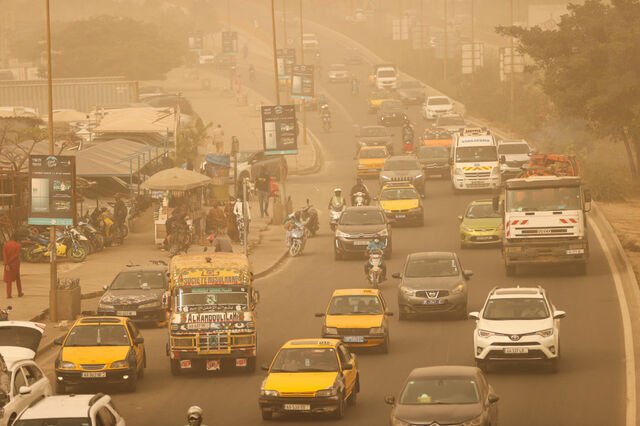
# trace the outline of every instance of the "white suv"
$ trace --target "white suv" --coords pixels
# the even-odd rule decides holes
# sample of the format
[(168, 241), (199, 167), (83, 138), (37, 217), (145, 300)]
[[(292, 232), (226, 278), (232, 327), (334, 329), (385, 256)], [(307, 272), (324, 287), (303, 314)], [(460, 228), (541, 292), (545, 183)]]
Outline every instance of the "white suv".
[(476, 320), (476, 327), (473, 334), (475, 360), (479, 368), (488, 371), (491, 363), (503, 361), (541, 361), (549, 364), (552, 371), (556, 371), (560, 355), (559, 336), (559, 319), (564, 318), (566, 312), (557, 310), (549, 300), (544, 289), (540, 287), (516, 287), (514, 288), (496, 288), (492, 289), (481, 311), (469, 313), (469, 318)]
[(116, 409), (109, 395), (100, 393), (93, 395), (63, 395), (47, 396), (36, 401), (20, 414), (13, 426), (23, 426), (51, 424), (68, 424), (94, 426), (125, 426), (125, 421)]

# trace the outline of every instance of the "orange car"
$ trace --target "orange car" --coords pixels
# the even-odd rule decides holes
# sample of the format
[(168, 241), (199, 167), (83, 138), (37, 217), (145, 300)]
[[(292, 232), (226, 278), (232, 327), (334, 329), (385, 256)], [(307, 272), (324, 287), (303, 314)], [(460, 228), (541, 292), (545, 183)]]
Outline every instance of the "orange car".
[(423, 144), (427, 146), (445, 146), (450, 148), (452, 144), (452, 137), (451, 133), (446, 131), (440, 130), (436, 130), (426, 129), (423, 135)]

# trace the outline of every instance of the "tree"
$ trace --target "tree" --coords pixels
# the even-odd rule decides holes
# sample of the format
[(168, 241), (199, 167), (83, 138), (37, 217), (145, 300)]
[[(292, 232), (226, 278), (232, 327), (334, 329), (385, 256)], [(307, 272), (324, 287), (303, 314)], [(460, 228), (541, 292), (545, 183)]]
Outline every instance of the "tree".
[(7, 167), (16, 172), (22, 171), (25, 164), (37, 144), (48, 138), (47, 129), (39, 126), (42, 122), (38, 119), (4, 119), (0, 121), (0, 163), (3, 167)]
[(209, 138), (208, 133), (209, 128), (213, 125), (210, 123), (206, 124), (198, 117), (193, 124), (179, 129), (177, 151), (178, 165), (188, 160), (194, 161), (198, 154), (198, 147), (206, 144)]
[(498, 27), (496, 32), (517, 38), (520, 45), (519, 50), (535, 61), (534, 69), (541, 71), (540, 83), (544, 91), (554, 103), (561, 115), (583, 119), (600, 135), (623, 141), (626, 147), (631, 175), (637, 178), (640, 165), (640, 0), (611, 0), (610, 4), (605, 4), (600, 0), (586, 0), (583, 5), (569, 4), (568, 9), (569, 13), (563, 16), (556, 30), (544, 31), (539, 28)]
[(168, 37), (155, 25), (126, 18), (110, 16), (100, 16), (84, 20), (71, 22), (63, 25), (61, 29), (55, 32), (52, 37), (53, 50), (57, 53), (53, 57), (53, 72), (56, 77), (116, 76), (122, 75), (128, 78), (142, 80), (163, 79), (166, 72), (180, 65), (183, 57), (186, 53), (186, 43)]

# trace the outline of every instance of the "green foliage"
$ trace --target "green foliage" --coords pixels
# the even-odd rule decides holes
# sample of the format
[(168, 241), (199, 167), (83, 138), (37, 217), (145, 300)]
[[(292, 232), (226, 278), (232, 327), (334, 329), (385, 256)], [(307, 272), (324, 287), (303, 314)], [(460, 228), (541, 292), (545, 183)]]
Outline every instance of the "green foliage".
[(164, 78), (165, 73), (181, 64), (182, 57), (186, 54), (186, 40), (177, 41), (168, 37), (155, 25), (126, 18), (110, 16), (101, 16), (84, 20), (71, 22), (64, 25), (52, 35), (53, 50), (59, 53), (53, 56), (53, 73), (56, 78), (65, 77), (104, 76), (124, 75), (128, 78), (144, 80)]
[(177, 163), (181, 164), (188, 160), (195, 160), (198, 154), (198, 147), (205, 145), (208, 139), (208, 131), (212, 126), (213, 123), (208, 123), (205, 125), (203, 121), (198, 117), (193, 124), (189, 126), (180, 128), (178, 138), (178, 142), (177, 155), (178, 159)]

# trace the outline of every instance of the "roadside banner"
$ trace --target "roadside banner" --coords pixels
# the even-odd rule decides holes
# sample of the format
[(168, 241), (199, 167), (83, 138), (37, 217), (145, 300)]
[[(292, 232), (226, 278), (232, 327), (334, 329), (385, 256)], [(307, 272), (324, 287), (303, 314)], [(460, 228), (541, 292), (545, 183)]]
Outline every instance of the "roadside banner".
[(73, 226), (76, 221), (76, 180), (75, 157), (71, 156), (37, 155), (29, 155), (29, 177), (31, 190), (30, 205), (28, 223), (34, 225), (54, 225)]
[(278, 75), (279, 79), (290, 79), (292, 75), (293, 66), (296, 61), (296, 50), (293, 48), (287, 48), (283, 49), (277, 49), (276, 52), (277, 61)]
[(228, 55), (237, 55), (238, 51), (238, 39), (237, 32), (233, 31), (226, 31), (222, 33), (222, 50), (223, 54)]
[(270, 155), (297, 154), (297, 132), (298, 132), (294, 105), (277, 105), (273, 106), (261, 106), (264, 155)]
[(293, 66), (291, 85), (291, 93), (290, 97), (294, 99), (312, 99), (314, 96), (314, 65), (299, 65), (297, 64)]

